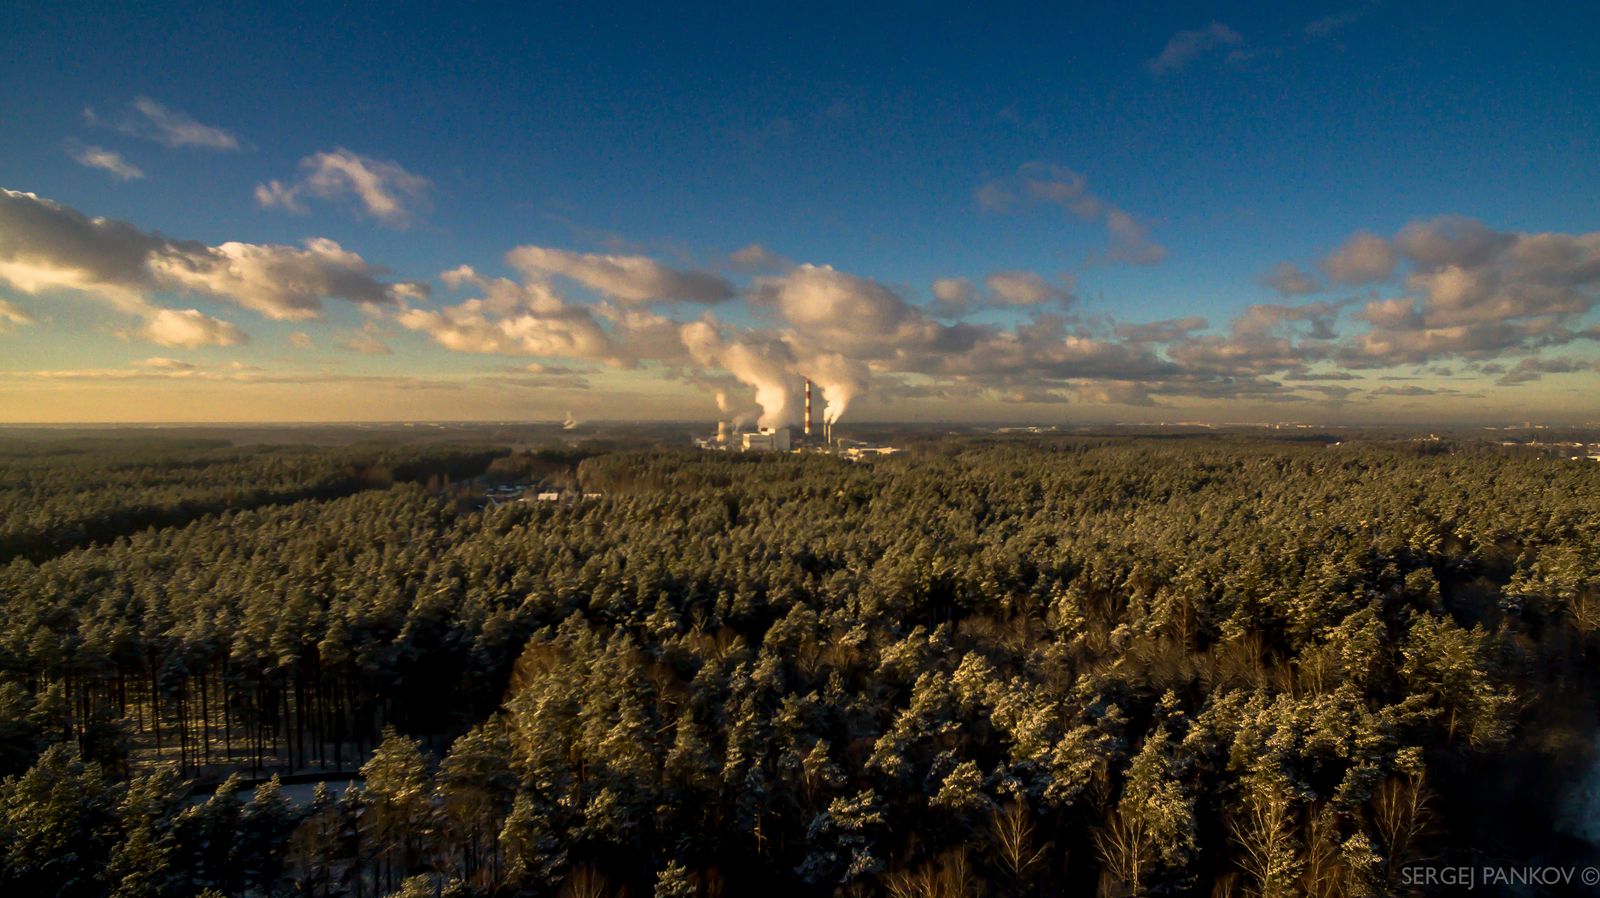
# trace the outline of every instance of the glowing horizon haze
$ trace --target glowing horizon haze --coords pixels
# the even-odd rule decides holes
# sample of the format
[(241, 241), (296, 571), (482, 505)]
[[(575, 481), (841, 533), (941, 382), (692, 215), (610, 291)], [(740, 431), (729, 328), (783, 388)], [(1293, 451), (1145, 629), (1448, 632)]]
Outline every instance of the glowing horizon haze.
[(1092, 11), (1008, 3), (963, 10), (903, 2), (765, 9), (744, 5), (334, 5), (18, 11), (1, 44), (0, 225), (0, 423), (690, 420), (799, 424), (803, 378), (817, 385), (818, 421), (1466, 423), (1600, 423), (1600, 82), (1583, 36), (1600, 30), (1600, 6), (1468, 3), (1442, 10), (1394, 0), (1320, 5), (1151, 3)]

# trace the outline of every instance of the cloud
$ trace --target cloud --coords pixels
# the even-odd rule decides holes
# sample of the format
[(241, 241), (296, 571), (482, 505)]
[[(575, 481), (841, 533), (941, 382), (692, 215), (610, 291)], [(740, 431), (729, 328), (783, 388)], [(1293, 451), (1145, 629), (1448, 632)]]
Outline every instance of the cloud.
[(99, 296), (131, 314), (145, 314), (150, 307), (145, 297), (159, 291), (189, 292), (236, 304), (275, 319), (301, 320), (321, 318), (324, 299), (340, 299), (377, 306), (394, 306), (429, 293), (426, 282), (385, 283), (376, 279), (388, 270), (371, 264), (327, 239), (307, 239), (304, 248), (231, 242), (213, 247), (197, 241), (176, 240), (141, 230), (121, 220), (88, 217), (74, 209), (30, 194), (7, 190), (0, 193), (0, 281), (29, 294), (63, 287)]
[(1313, 372), (1303, 371), (1296, 371), (1284, 374), (1283, 379), (1290, 381), (1341, 381), (1362, 379), (1360, 375), (1342, 371)]
[(1329, 401), (1342, 401), (1355, 394), (1362, 392), (1360, 388), (1332, 385), (1302, 385), (1294, 388), (1300, 391), (1320, 393)]
[(1107, 213), (1107, 224), (1110, 240), (1107, 256), (1112, 260), (1140, 266), (1154, 266), (1166, 258), (1167, 250), (1149, 239), (1147, 229), (1130, 215), (1113, 206)]
[(794, 262), (784, 257), (770, 252), (758, 243), (753, 243), (729, 255), (729, 266), (735, 270), (745, 272), (770, 272), (779, 271), (793, 266)]
[(1482, 265), (1516, 239), (1511, 235), (1495, 232), (1474, 219), (1448, 216), (1407, 224), (1395, 238), (1395, 243), (1407, 258), (1420, 265), (1435, 268), (1452, 266), (1461, 267), (1474, 267)]
[(1020, 167), (1015, 175), (993, 178), (981, 184), (973, 194), (980, 209), (988, 212), (1009, 213), (1024, 207), (1045, 204), (1061, 206), (1084, 221), (1104, 220), (1110, 243), (1104, 257), (1113, 261), (1144, 266), (1158, 265), (1166, 256), (1168, 251), (1150, 240), (1146, 227), (1125, 211), (1089, 193), (1084, 177), (1062, 166), (1040, 162), (1029, 162)]
[[(446, 350), (524, 358), (518, 369), (495, 372), (481, 382), (511, 389), (585, 389), (589, 363), (654, 373), (715, 395), (720, 415), (751, 414), (767, 424), (797, 423), (801, 378), (810, 377), (822, 391), (827, 416), (838, 417), (864, 396), (880, 390), (885, 398), (942, 397), (947, 401), (1086, 403), (1181, 407), (1221, 400), (1288, 403), (1345, 402), (1361, 393), (1354, 371), (1403, 367), (1437, 376), (1452, 355), (1478, 377), (1498, 376), (1493, 359), (1523, 359), (1507, 384), (1589, 364), (1556, 360), (1528, 362), (1529, 355), (1585, 337), (1580, 317), (1591, 310), (1600, 276), (1600, 235), (1505, 234), (1453, 219), (1413, 223), (1390, 240), (1359, 232), (1333, 254), (1355, 269), (1379, 243), (1395, 256), (1384, 287), (1356, 300), (1264, 303), (1245, 307), (1217, 334), (1196, 314), (1142, 323), (1063, 314), (1072, 303), (1073, 278), (1051, 280), (1031, 271), (993, 271), (981, 278), (944, 278), (932, 284), (933, 301), (923, 306), (888, 284), (825, 265), (789, 265), (751, 278), (743, 291), (716, 274), (675, 268), (643, 254), (599, 255), (538, 246), (520, 246), (505, 254), (518, 279), (489, 277), (466, 265), (439, 274), (440, 282), (467, 297), (440, 304), (409, 302), (400, 285), (385, 285), (390, 302), (382, 320), (424, 335)], [(125, 290), (184, 283), (149, 257), (209, 258), (222, 247), (189, 247), (112, 222), (90, 223), (87, 232), (110, 228), (128, 253), (87, 253), (96, 265), (65, 266), (60, 279), (102, 277)], [(193, 310), (166, 315), (160, 339), (212, 346), (232, 336)], [(334, 244), (311, 242), (295, 256), (271, 255), (285, 264), (354, 269), (366, 263)], [(0, 239), (0, 276), (25, 279), (53, 270)], [(230, 256), (231, 285), (225, 289), (198, 275), (197, 293), (245, 295), (252, 255)], [(375, 324), (343, 345), (350, 351), (385, 351)], [(751, 265), (771, 266), (777, 254), (755, 244), (738, 252)], [(1466, 395), (1446, 387), (1421, 395), (1397, 383), (1371, 396)], [(1296, 267), (1279, 265), (1273, 272), (1315, 283)], [(710, 304), (741, 302), (726, 319)], [(994, 312), (981, 323), (958, 320), (982, 309)], [(1140, 233), (1123, 247), (1155, 246)], [(263, 266), (267, 282), (284, 280)]]
[(1430, 396), (1457, 393), (1458, 390), (1447, 388), (1427, 388), (1414, 385), (1408, 385), (1403, 387), (1381, 386), (1374, 388), (1368, 392), (1368, 397), (1383, 396), (1412, 397)]
[(1443, 218), (1409, 224), (1393, 239), (1400, 255), (1414, 264), (1403, 280), (1406, 295), (1368, 301), (1354, 317), (1372, 324), (1371, 330), (1340, 349), (1340, 361), (1350, 367), (1386, 367), (1402, 364), (1419, 365), (1454, 354), (1476, 362), (1504, 352), (1522, 352), (1569, 342), (1581, 336), (1568, 327), (1595, 307), (1594, 288), (1600, 284), (1600, 233), (1579, 235), (1498, 233), (1470, 219)]
[(198, 370), (201, 366), (191, 363), (164, 357), (152, 357), (136, 364), (146, 368), (164, 371), (189, 371)]
[(1261, 304), (1248, 307), (1231, 321), (1229, 336), (1193, 336), (1174, 341), (1167, 347), (1167, 356), (1191, 372), (1223, 376), (1261, 376), (1278, 373), (1304, 371), (1307, 365), (1327, 358), (1332, 353), (1336, 320), (1347, 303), (1315, 302), (1303, 305)]
[(1082, 175), (1062, 166), (1041, 162), (1029, 162), (1020, 167), (1015, 175), (993, 178), (985, 182), (974, 193), (980, 209), (993, 212), (1009, 212), (1025, 204), (1047, 203), (1061, 206), (1082, 219), (1091, 220), (1099, 216), (1104, 209), (1101, 201), (1087, 192), (1085, 180)]
[(35, 320), (31, 314), (4, 300), (0, 300), (0, 335), (16, 328), (33, 324)]
[(1077, 299), (1069, 292), (1075, 283), (1070, 275), (1065, 277), (1065, 288), (1049, 284), (1037, 273), (1022, 271), (993, 272), (984, 280), (990, 291), (990, 303), (999, 306), (1028, 307), (1052, 305), (1062, 308), (1070, 307)]
[(930, 309), (936, 316), (948, 318), (960, 317), (976, 310), (980, 305), (977, 289), (969, 279), (962, 277), (935, 280), (931, 286), (935, 301)]
[(315, 344), (312, 338), (307, 334), (303, 332), (296, 332), (289, 335), (289, 341), (291, 345), (297, 348), (308, 350), (315, 350)]
[(723, 278), (706, 272), (674, 270), (647, 257), (586, 254), (534, 246), (520, 246), (506, 254), (506, 263), (533, 277), (557, 274), (625, 303), (640, 305), (665, 301), (680, 301), (710, 304), (733, 298), (734, 287)]
[[(153, 359), (125, 368), (38, 370), (0, 374), (0, 378), (23, 377), (33, 381), (184, 381), (268, 385), (272, 384), (289, 385), (324, 384), (416, 390), (459, 390), (468, 385), (457, 381), (386, 375), (355, 375), (324, 372), (266, 372), (255, 366), (232, 363), (216, 368), (177, 362), (172, 365), (150, 365), (149, 362), (166, 361)], [(492, 377), (473, 382), (494, 386)]]
[(749, 298), (756, 307), (774, 310), (795, 332), (796, 339), (810, 347), (826, 347), (859, 359), (880, 358), (909, 343), (921, 347), (935, 343), (941, 327), (893, 291), (880, 283), (823, 266), (801, 265), (780, 277), (756, 279)]
[(1382, 0), (1369, 0), (1364, 5), (1347, 11), (1328, 15), (1310, 22), (1304, 27), (1303, 32), (1306, 37), (1315, 39), (1328, 37), (1363, 18), (1378, 7)]
[(1193, 332), (1206, 329), (1209, 325), (1207, 319), (1200, 317), (1187, 317), (1140, 324), (1118, 324), (1115, 329), (1116, 336), (1130, 343), (1168, 343), (1188, 338)]
[(246, 343), (251, 339), (233, 324), (205, 315), (197, 310), (154, 309), (149, 315), (144, 326), (136, 331), (137, 336), (159, 345), (192, 349), (204, 346), (227, 346)]
[(1312, 294), (1322, 291), (1322, 287), (1309, 276), (1301, 271), (1291, 262), (1280, 262), (1266, 275), (1261, 278), (1260, 284), (1276, 291), (1285, 298)]
[(358, 208), (390, 228), (405, 229), (416, 220), (418, 210), (426, 208), (431, 182), (406, 170), (397, 163), (360, 155), (340, 147), (331, 152), (319, 152), (302, 160), (300, 178), (288, 185), (275, 180), (256, 186), (254, 194), (258, 204), (265, 208), (279, 208), (301, 213), (309, 211), (300, 199), (307, 196), (325, 200), (355, 199)]
[(1240, 34), (1229, 26), (1217, 22), (1213, 22), (1201, 29), (1180, 31), (1170, 38), (1160, 53), (1145, 64), (1147, 68), (1155, 78), (1178, 70), (1216, 48), (1242, 44), (1244, 40)]
[(71, 144), (67, 149), (68, 155), (81, 165), (106, 171), (121, 180), (125, 181), (145, 178), (145, 173), (136, 166), (125, 161), (118, 153), (96, 146)]
[(1067, 310), (1078, 300), (1071, 292), (1076, 280), (1069, 274), (1062, 275), (1063, 287), (1052, 284), (1036, 273), (1025, 271), (1002, 271), (989, 274), (984, 281), (985, 290), (981, 291), (968, 279), (963, 277), (939, 279), (933, 282), (932, 289), (935, 299), (927, 310), (937, 318), (958, 318), (985, 309), (1028, 308), (1052, 307)]
[[(748, 387), (761, 424), (774, 425), (798, 421), (800, 378), (809, 377), (824, 391), (829, 416), (837, 417), (876, 384), (887, 385), (891, 396), (908, 397), (908, 376), (941, 395), (1013, 402), (1108, 402), (1152, 406), (1174, 401), (1245, 397), (1262, 401), (1310, 401), (1310, 397), (1263, 376), (1274, 372), (1299, 371), (1329, 356), (1341, 303), (1254, 306), (1233, 321), (1231, 337), (1201, 337), (1208, 322), (1195, 316), (1145, 324), (1078, 321), (1046, 310), (1071, 298), (1067, 288), (1029, 272), (995, 272), (978, 285), (966, 278), (941, 279), (933, 285), (935, 301), (926, 311), (882, 283), (823, 265), (798, 265), (775, 276), (756, 277), (742, 296), (765, 324), (752, 327), (722, 322), (702, 310), (696, 320), (681, 321), (634, 306), (570, 302), (543, 277), (579, 256), (567, 253), (555, 264), (526, 265), (523, 282), (486, 278), (464, 266), (440, 276), (452, 288), (479, 290), (479, 297), (435, 310), (414, 308), (398, 315), (398, 322), (458, 351), (597, 361), (625, 367), (652, 360), (665, 366), (669, 376), (717, 395), (720, 414), (738, 416), (753, 406), (734, 392)], [(931, 313), (957, 316), (981, 308), (1032, 309), (1032, 320), (1012, 327), (936, 322)], [(1311, 394), (1337, 398), (1340, 390), (1315, 390)], [(665, 292), (654, 288), (633, 293), (640, 297)], [(622, 275), (607, 270), (608, 284)], [(597, 291), (611, 298), (624, 290)]]
[(1394, 272), (1398, 259), (1395, 251), (1388, 241), (1366, 232), (1358, 232), (1346, 240), (1341, 247), (1321, 260), (1319, 266), (1328, 277), (1337, 283), (1349, 285), (1365, 284), (1387, 280)]
[(157, 255), (147, 263), (159, 281), (236, 303), (274, 319), (301, 320), (321, 317), (323, 298), (338, 298), (380, 306), (399, 305), (403, 296), (427, 295), (426, 284), (415, 282), (388, 284), (375, 279), (389, 270), (368, 263), (331, 240), (313, 238), (305, 241), (305, 249), (226, 242), (202, 256)]
[[(198, 123), (183, 112), (165, 106), (147, 97), (141, 96), (131, 102), (127, 111), (115, 127), (123, 133), (155, 141), (172, 148), (191, 146), (205, 149), (235, 151), (240, 150), (240, 143), (235, 135), (223, 129)], [(91, 122), (95, 121), (92, 110), (86, 113)]]
[(390, 347), (370, 335), (360, 335), (338, 344), (341, 349), (365, 355), (387, 356), (393, 354)]
[(277, 180), (271, 180), (265, 184), (258, 184), (254, 190), (254, 196), (258, 204), (263, 208), (278, 208), (298, 214), (309, 214), (310, 209), (298, 200), (299, 188), (285, 185)]
[(402, 312), (395, 319), (402, 327), (425, 334), (446, 349), (470, 353), (575, 358), (626, 367), (636, 364), (636, 359), (626, 355), (596, 319), (591, 308), (567, 303), (550, 285), (534, 277), (521, 284), (505, 279), (487, 279), (466, 265), (440, 275), (451, 289), (477, 288), (484, 296), (434, 310), (412, 308)]
[(1545, 359), (1541, 358), (1525, 358), (1515, 367), (1506, 373), (1496, 381), (1496, 386), (1506, 386), (1541, 380), (1544, 374), (1573, 373), (1590, 370), (1592, 363), (1568, 358)]

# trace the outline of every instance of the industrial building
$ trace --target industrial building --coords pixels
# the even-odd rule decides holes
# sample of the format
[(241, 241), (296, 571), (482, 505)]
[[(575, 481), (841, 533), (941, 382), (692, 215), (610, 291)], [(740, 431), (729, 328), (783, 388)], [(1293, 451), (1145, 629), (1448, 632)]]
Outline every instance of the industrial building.
[(834, 440), (830, 421), (817, 426), (813, 412), (813, 389), (811, 381), (808, 377), (805, 381), (803, 434), (797, 442), (788, 427), (764, 428), (753, 431), (743, 431), (733, 422), (719, 421), (716, 436), (694, 439), (694, 444), (701, 449), (712, 451), (820, 451), (847, 457), (853, 460), (890, 454), (898, 450), (885, 447), (876, 447), (856, 441)]
[(742, 447), (744, 451), (764, 450), (769, 451), (790, 451), (792, 447), (789, 428), (778, 428), (774, 429), (764, 428), (757, 432), (747, 432), (742, 435)]

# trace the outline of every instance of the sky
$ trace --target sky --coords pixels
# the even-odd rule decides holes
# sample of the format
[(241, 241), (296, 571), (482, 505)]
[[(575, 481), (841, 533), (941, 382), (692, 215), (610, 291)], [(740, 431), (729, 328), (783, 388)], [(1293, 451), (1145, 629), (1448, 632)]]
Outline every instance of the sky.
[(949, 6), (919, 2), (828, 4), (14, 4), (0, 49), (0, 423), (506, 420), (670, 420), (797, 425), (804, 377), (817, 383), (820, 409), (843, 420), (996, 423), (1206, 422), (1561, 424), (1600, 423), (1600, 70), (1590, 38), (1600, 30), (1597, 4), (1380, 2)]

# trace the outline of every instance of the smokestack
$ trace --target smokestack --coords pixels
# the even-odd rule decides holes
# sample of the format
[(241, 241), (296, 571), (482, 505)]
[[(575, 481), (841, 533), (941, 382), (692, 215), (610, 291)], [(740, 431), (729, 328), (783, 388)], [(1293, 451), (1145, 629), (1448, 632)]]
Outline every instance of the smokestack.
[(808, 376), (805, 380), (805, 403), (804, 434), (808, 439), (812, 433), (813, 418), (812, 407), (812, 383)]

